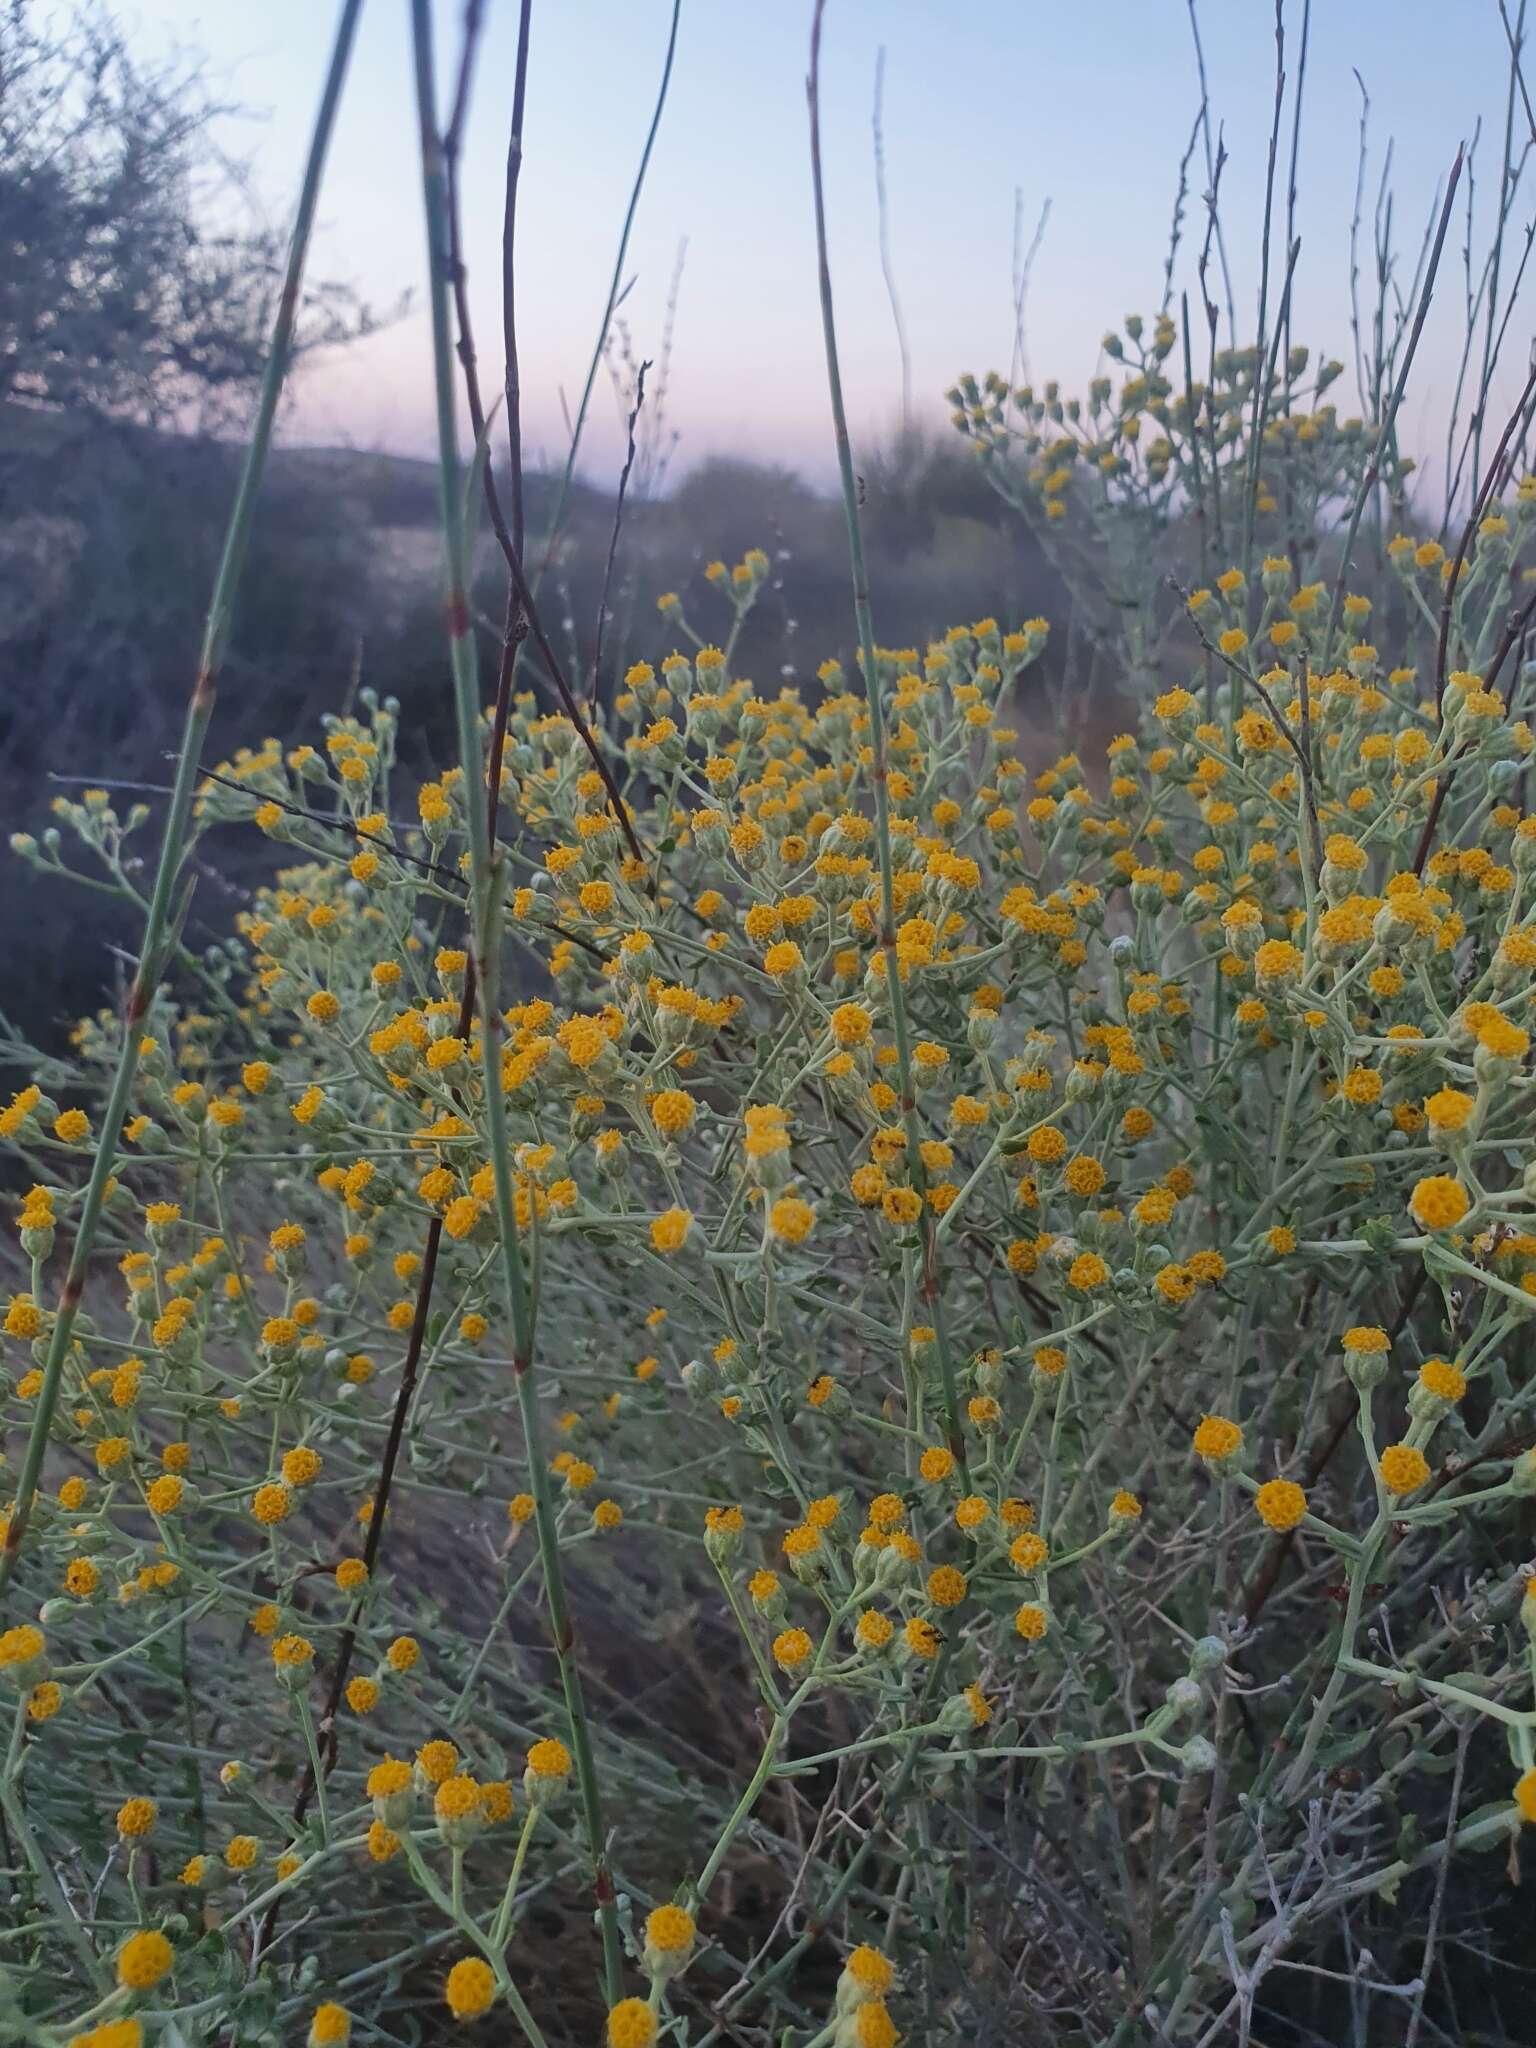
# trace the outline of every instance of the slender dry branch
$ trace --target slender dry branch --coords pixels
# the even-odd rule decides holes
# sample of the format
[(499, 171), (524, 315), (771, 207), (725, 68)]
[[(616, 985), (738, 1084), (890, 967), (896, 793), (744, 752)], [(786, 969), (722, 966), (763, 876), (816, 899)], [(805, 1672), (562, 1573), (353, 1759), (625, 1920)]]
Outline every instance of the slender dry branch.
[(1498, 490), (1512, 441), (1536, 395), (1536, 360), (1533, 361), (1519, 398), (1510, 415), (1466, 521), (1448, 574), (1444, 579), (1436, 650), (1435, 691), (1437, 709), (1442, 702), (1447, 676), (1449, 641), (1456, 590), (1468, 551), (1488, 504)]
[(601, 689), (601, 665), (612, 578), (621, 534), (627, 491), (636, 456), (636, 429), (644, 402), (645, 377), (652, 364), (644, 359), (638, 367), (634, 404), (628, 414), (626, 455), (619, 479), (613, 520), (596, 618), (594, 651), (589, 699), (595, 717)]
[(1329, 664), (1343, 606), (1345, 588), (1355, 541), (1366, 504), (1379, 481), (1384, 452), (1389, 443), (1425, 322), (1464, 162), (1464, 149), (1459, 145), (1452, 165), (1419, 296), (1416, 313), (1407, 344), (1381, 424), (1373, 454), (1358, 487), (1344, 539), (1323, 648), (1324, 666)]
[(886, 51), (883, 45), (877, 51), (872, 119), (872, 133), (877, 202), (879, 255), (897, 341), (901, 372), (901, 428), (904, 439), (910, 434), (912, 425), (912, 381), (910, 348), (890, 252), (888, 195), (886, 181), (883, 116), (884, 79)]
[[(636, 862), (644, 859), (630, 815), (598, 739), (576, 700), (541, 622), (522, 566), (520, 537), (516, 543), (503, 512), (490, 461), (483, 464), (483, 491), (493, 531), (506, 563), (511, 584), (497, 685), (498, 720), (503, 743), (511, 688), (522, 618), (566, 712), (604, 785), (613, 814)], [(480, 21), (480, 7), (472, 0), (466, 10), (463, 46), (452, 123), (442, 139), (448, 204), (449, 274), (457, 333), (456, 351), (463, 376), (471, 425), (477, 444), (485, 439), (487, 427), (467, 292), (467, 273), (463, 252), (458, 167)], [(522, 95), (526, 88), (527, 36), (532, 0), (525, 0), (521, 17), (513, 122), (516, 149), (509, 149), (508, 214), (515, 217), (517, 177), (521, 164)], [(509, 418), (509, 434), (515, 434), (518, 452), (513, 459), (517, 514), (520, 520), (522, 500), (520, 430)], [(505, 226), (503, 248), (503, 285), (512, 273), (511, 227)], [(515, 319), (508, 313), (506, 325), (512, 338), (508, 364), (515, 364)], [(490, 798), (494, 826), (499, 791)]]

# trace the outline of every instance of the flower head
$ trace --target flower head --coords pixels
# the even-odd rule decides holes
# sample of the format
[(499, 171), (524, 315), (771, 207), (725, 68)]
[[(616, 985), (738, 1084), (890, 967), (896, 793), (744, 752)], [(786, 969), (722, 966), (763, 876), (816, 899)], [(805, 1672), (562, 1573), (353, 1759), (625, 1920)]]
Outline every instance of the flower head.
[(1278, 1532), (1288, 1531), (1300, 1522), (1306, 1510), (1306, 1496), (1301, 1486), (1292, 1481), (1278, 1478), (1266, 1482), (1258, 1488), (1255, 1498), (1255, 1508), (1267, 1527)]
[(607, 2048), (651, 2048), (657, 2037), (657, 2022), (649, 2004), (640, 1998), (631, 1997), (623, 2000), (609, 2010), (606, 2027)]
[(173, 1967), (174, 1953), (171, 1944), (161, 1932), (152, 1929), (139, 1931), (128, 1938), (117, 1952), (116, 1972), (119, 1985), (129, 1990), (146, 1990), (159, 1983)]
[(446, 2001), (454, 2017), (460, 2020), (477, 2019), (490, 2009), (496, 1995), (496, 1980), (490, 1965), (480, 1956), (460, 1958), (449, 1972), (445, 1988)]

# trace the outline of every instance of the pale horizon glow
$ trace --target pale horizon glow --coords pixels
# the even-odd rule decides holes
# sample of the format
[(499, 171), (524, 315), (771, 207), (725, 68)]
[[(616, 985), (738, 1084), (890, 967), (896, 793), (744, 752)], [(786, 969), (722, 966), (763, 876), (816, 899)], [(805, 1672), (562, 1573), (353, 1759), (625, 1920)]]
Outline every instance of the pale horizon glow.
[[(942, 430), (945, 389), (961, 371), (1009, 370), (1016, 207), (1028, 241), (1047, 198), (1051, 217), (1033, 269), (1026, 324), (1030, 372), (1081, 392), (1099, 365), (1100, 336), (1131, 311), (1158, 311), (1178, 167), (1199, 101), (1185, 0), (1108, 0), (1071, 10), (1040, 0), (985, 0), (943, 11), (926, 0), (832, 0), (824, 36), (823, 133), (843, 368), (855, 438), (889, 434), (900, 416), (899, 354), (879, 262), (871, 120), (876, 51), (886, 48), (884, 116), (891, 254), (910, 339), (915, 419)], [(680, 469), (728, 453), (827, 479), (833, 462), (817, 302), (804, 91), (810, 0), (684, 0), (672, 89), (631, 241), (623, 315), (637, 355), (658, 355), (680, 246), (685, 240), (667, 410)], [(1292, 314), (1295, 339), (1351, 364), (1349, 247), (1363, 79), (1373, 102), (1361, 252), (1363, 308), (1373, 304), (1372, 214), (1389, 139), (1402, 294), (1457, 146), (1483, 124), (1477, 163), (1474, 270), (1485, 246), (1503, 139), (1509, 59), (1495, 0), (1468, 0), (1449, 36), (1444, 8), (1424, 0), (1313, 5), (1296, 218), (1302, 245)], [(671, 0), (535, 0), (518, 255), (525, 444), (531, 466), (565, 459), (562, 402), (577, 403), (666, 49)], [(288, 442), (425, 455), (433, 445), (430, 344), (421, 289), (424, 243), (406, 7), (366, 7), (320, 205), (312, 274), (351, 283), (378, 309), (412, 291), (411, 312), (376, 337), (306, 367), (283, 424)], [(258, 14), (228, 0), (132, 0), (125, 21), (146, 55), (180, 45), (206, 51), (211, 87), (252, 112), (223, 122), (220, 141), (245, 161), (274, 219), (290, 207), (337, 11), (314, 0), (268, 0)], [(1221, 200), (1242, 340), (1254, 331), (1275, 48), (1270, 0), (1229, 0), (1201, 16), (1213, 111), (1229, 149)], [(499, 277), (502, 183), (517, 21), (516, 0), (490, 0), (463, 172), (466, 250), (483, 379), (493, 393), (501, 376)], [(1464, 333), (1465, 184), (1401, 427), (1439, 489), (1444, 431)], [(610, 482), (622, 457), (622, 423), (607, 372), (599, 372), (581, 470)], [(1176, 284), (1194, 293), (1206, 171), (1195, 152)], [(457, 59), (460, 0), (434, 0), (440, 90), (446, 99)], [(1287, 109), (1275, 212), (1271, 304), (1283, 273)], [(1509, 327), (1512, 388), (1522, 373), (1531, 324), (1521, 302)], [(1288, 65), (1294, 80), (1302, 0), (1288, 0)], [(1517, 244), (1527, 221), (1520, 190), (1511, 227)], [(1353, 406), (1353, 368), (1335, 394)]]

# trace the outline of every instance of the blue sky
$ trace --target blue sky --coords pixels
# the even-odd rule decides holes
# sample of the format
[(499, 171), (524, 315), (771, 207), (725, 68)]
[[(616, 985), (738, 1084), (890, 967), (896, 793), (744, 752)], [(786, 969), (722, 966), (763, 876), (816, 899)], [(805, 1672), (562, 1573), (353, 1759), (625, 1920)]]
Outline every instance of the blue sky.
[[(877, 48), (886, 48), (885, 115), (892, 253), (910, 332), (917, 411), (942, 421), (942, 391), (959, 370), (1009, 365), (1015, 192), (1031, 227), (1047, 196), (1053, 204), (1027, 311), (1031, 370), (1079, 389), (1094, 372), (1105, 326), (1158, 304), (1176, 174), (1198, 100), (1185, 0), (830, 0), (823, 62), (828, 191), (845, 373), (856, 435), (887, 428), (899, 409), (899, 362), (878, 263), (870, 115)], [(687, 237), (669, 404), (684, 463), (729, 450), (826, 475), (831, 462), (815, 285), (804, 93), (810, 0), (685, 0), (671, 95), (631, 247), (628, 317), (639, 353), (656, 353), (678, 244)], [(1438, 181), (1481, 115), (1477, 209), (1489, 217), (1502, 139), (1508, 56), (1495, 0), (1313, 0), (1300, 181), (1296, 338), (1349, 359), (1348, 242), (1363, 75), (1372, 100), (1371, 200), (1389, 138), (1406, 284)], [(523, 194), (521, 347), (528, 441), (535, 453), (562, 450), (561, 394), (579, 391), (663, 57), (670, 0), (535, 0)], [(419, 291), (423, 245), (405, 0), (369, 0), (324, 192), (314, 265), (384, 305), (417, 286), (416, 311), (381, 336), (307, 373), (286, 426), (290, 438), (420, 453), (431, 444), (429, 345)], [(290, 203), (335, 17), (330, 0), (128, 0), (127, 19), (144, 49), (203, 48), (214, 88), (252, 111), (226, 124), (222, 140), (249, 163), (274, 215)], [(1231, 151), (1222, 200), (1241, 325), (1252, 325), (1274, 56), (1270, 0), (1207, 0), (1202, 21), (1213, 108)], [(467, 252), (487, 383), (496, 386), (501, 183), (516, 31), (516, 0), (491, 0), (465, 168)], [(1459, 220), (1403, 424), (1428, 453), (1456, 371), (1464, 291)], [(622, 446), (615, 404), (602, 383), (586, 467), (607, 474)], [(451, 77), (461, 0), (436, 0), (440, 73)], [(1192, 286), (1204, 169), (1197, 159), (1182, 273)], [(1286, 0), (1293, 74), (1302, 0)], [(1523, 357), (1532, 322), (1516, 312), (1513, 355)]]

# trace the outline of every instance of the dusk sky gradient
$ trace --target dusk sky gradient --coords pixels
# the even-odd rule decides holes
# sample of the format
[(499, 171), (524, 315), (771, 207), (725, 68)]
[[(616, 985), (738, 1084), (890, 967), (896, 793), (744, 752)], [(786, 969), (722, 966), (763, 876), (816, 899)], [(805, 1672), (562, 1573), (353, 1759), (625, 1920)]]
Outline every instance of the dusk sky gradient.
[[(910, 335), (916, 413), (942, 424), (944, 389), (962, 369), (1008, 368), (1016, 190), (1030, 231), (1047, 196), (1052, 208), (1026, 311), (1030, 369), (1080, 391), (1098, 366), (1100, 335), (1130, 310), (1157, 311), (1179, 160), (1199, 101), (1185, 0), (831, 0), (822, 65), (828, 199), (846, 384), (855, 436), (888, 431), (900, 410), (898, 353), (879, 265), (870, 118), (877, 48), (886, 47), (885, 120), (892, 255)], [(683, 466), (720, 451), (779, 461), (822, 479), (833, 463), (816, 296), (805, 103), (809, 0), (685, 0), (671, 92), (625, 269), (636, 281), (624, 309), (638, 353), (656, 354), (679, 243), (686, 237), (669, 405)], [(1389, 138), (1405, 292), (1438, 185), (1479, 118), (1477, 260), (1494, 207), (1509, 65), (1495, 0), (1314, 0), (1302, 132), (1295, 336), (1350, 361), (1348, 256), (1363, 75), (1372, 103), (1367, 224)], [(519, 255), (525, 431), (532, 460), (563, 456), (560, 389), (575, 403), (591, 348), (664, 56), (670, 0), (535, 0)], [(421, 454), (431, 446), (430, 346), (421, 289), (424, 244), (405, 0), (369, 0), (321, 201), (314, 274), (348, 281), (379, 308), (414, 289), (413, 310), (384, 333), (305, 372), (284, 429), (288, 439)], [(201, 47), (214, 91), (251, 110), (221, 129), (276, 218), (291, 204), (336, 15), (330, 0), (132, 0), (127, 17), (141, 50)], [(1213, 106), (1231, 153), (1222, 196), (1241, 329), (1253, 329), (1275, 45), (1270, 0), (1208, 0), (1201, 16)], [(490, 0), (463, 181), (472, 296), (487, 387), (500, 380), (498, 273), (503, 167), (516, 35), (516, 0)], [(1464, 212), (1459, 212), (1403, 424), (1410, 446), (1435, 449), (1462, 341)], [(603, 377), (582, 468), (611, 477), (623, 446), (616, 404)], [(436, 0), (439, 73), (446, 96), (456, 61), (462, 0)], [(1179, 278), (1193, 291), (1205, 167), (1196, 156)], [(1510, 326), (1512, 379), (1522, 374), (1532, 323), (1522, 304)], [(1294, 81), (1302, 0), (1287, 0), (1288, 53)]]

